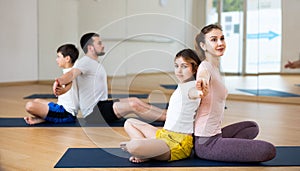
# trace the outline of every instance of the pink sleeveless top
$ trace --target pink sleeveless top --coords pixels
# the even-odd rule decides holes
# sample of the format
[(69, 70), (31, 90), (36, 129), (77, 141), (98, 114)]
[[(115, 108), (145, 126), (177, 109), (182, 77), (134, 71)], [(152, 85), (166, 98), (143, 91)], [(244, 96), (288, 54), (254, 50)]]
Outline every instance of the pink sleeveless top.
[(209, 84), (209, 93), (205, 97), (201, 99), (201, 102), (197, 111), (195, 122), (195, 130), (194, 132), (195, 136), (206, 137), (210, 137), (215, 135), (221, 133), (222, 120), (224, 113), (225, 101), (228, 93), (223, 81), (222, 76), (221, 78), (220, 72), (213, 68), (213, 67), (208, 61), (202, 61), (198, 69), (198, 73), (204, 70), (207, 70), (210, 79)]

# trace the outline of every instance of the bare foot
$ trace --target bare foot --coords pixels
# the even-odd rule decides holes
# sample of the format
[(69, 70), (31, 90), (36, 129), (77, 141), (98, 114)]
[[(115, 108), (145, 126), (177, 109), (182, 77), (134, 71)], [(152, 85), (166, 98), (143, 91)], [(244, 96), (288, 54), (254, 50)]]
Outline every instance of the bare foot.
[(40, 123), (45, 122), (45, 120), (41, 118), (37, 117), (24, 117), (25, 122), (30, 125), (32, 125)]
[(129, 162), (130, 161), (134, 163), (140, 163), (145, 162), (150, 160), (148, 159), (142, 159), (132, 156), (129, 158)]

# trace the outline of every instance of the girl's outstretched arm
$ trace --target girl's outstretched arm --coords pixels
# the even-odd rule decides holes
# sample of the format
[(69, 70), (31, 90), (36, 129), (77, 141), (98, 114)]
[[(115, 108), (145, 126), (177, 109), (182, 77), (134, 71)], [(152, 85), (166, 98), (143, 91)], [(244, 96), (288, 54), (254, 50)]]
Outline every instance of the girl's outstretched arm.
[(203, 92), (201, 90), (197, 90), (196, 87), (194, 87), (190, 89), (189, 90), (188, 94), (189, 98), (195, 100), (193, 99), (201, 98), (203, 96)]

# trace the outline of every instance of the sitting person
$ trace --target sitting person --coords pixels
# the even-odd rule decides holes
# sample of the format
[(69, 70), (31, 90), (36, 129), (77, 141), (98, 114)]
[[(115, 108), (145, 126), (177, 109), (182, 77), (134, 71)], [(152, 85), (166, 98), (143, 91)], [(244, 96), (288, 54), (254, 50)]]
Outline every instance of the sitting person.
[(108, 123), (116, 121), (130, 114), (135, 114), (139, 117), (149, 121), (165, 121), (165, 117), (166, 110), (150, 105), (135, 97), (116, 99), (112, 100), (108, 99), (108, 94), (107, 77), (105, 69), (101, 62), (98, 61), (99, 56), (103, 56), (105, 54), (104, 50), (104, 46), (99, 34), (95, 33), (86, 33), (80, 38), (80, 43), (85, 55), (78, 60), (70, 71), (57, 78), (53, 86), (53, 91), (55, 95), (61, 95), (60, 88), (75, 80), (77, 81), (79, 102), (80, 109), (83, 117), (87, 123)]
[[(45, 100), (39, 99), (35, 99), (26, 103), (25, 110), (33, 116), (24, 117), (25, 122), (31, 125), (41, 123), (46, 121), (54, 123), (59, 123), (74, 122), (76, 118), (78, 111), (78, 99), (77, 92), (76, 83), (72, 84), (72, 82), (66, 86), (69, 88), (61, 88), (61, 91), (67, 91), (62, 95), (58, 97), (57, 103), (51, 102)], [(64, 73), (70, 71), (78, 57), (79, 53), (78, 49), (72, 44), (64, 44), (57, 49), (57, 56), (56, 61), (59, 67), (63, 68)]]
[(120, 145), (123, 150), (127, 151), (132, 155), (129, 159), (131, 162), (138, 163), (147, 161), (151, 159), (166, 161), (171, 161), (183, 159), (189, 157), (192, 151), (193, 145), (193, 135), (194, 116), (199, 105), (202, 92), (196, 90), (195, 85), (195, 76), (200, 60), (195, 52), (190, 49), (185, 49), (179, 52), (178, 52), (175, 58), (175, 74), (179, 82), (176, 90), (175, 90), (170, 98), (169, 107), (168, 105), (166, 120), (163, 129), (159, 129), (149, 124), (136, 119), (131, 118), (126, 120), (124, 127), (131, 140), (128, 142), (122, 142)]
[(222, 128), (222, 122), (224, 115), (224, 111), (225, 101), (228, 93), (222, 78), (220, 71), (220, 61), (225, 51), (226, 47), (225, 38), (223, 34), (222, 29), (219, 25), (212, 24), (204, 27), (196, 37), (196, 41), (195, 46), (201, 59), (205, 59), (201, 63), (197, 71), (196, 86), (198, 90), (204, 90), (206, 91), (205, 95), (201, 98), (201, 103), (198, 109), (195, 121), (195, 129), (194, 133), (195, 137), (195, 154), (201, 159), (231, 162), (262, 162), (270, 160), (274, 158), (276, 154), (276, 149), (272, 143), (260, 140), (253, 140), (258, 135), (259, 131), (258, 125), (253, 121), (245, 121), (232, 124)]

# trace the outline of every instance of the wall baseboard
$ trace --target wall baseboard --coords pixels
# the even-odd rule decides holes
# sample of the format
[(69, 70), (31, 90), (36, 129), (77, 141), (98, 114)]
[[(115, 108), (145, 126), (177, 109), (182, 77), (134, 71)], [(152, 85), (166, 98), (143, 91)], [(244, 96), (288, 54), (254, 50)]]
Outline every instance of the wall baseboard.
[(35, 84), (48, 85), (52, 85), (54, 81), (55, 80), (43, 80), (41, 81), (26, 81), (10, 82), (5, 82), (1, 83), (0, 81), (0, 87), (14, 86), (18, 86), (31, 85)]
[(36, 84), (39, 82), (37, 81), (21, 81), (17, 82), (6, 82), (0, 83), (0, 87), (13, 86), (18, 86), (29, 85)]

